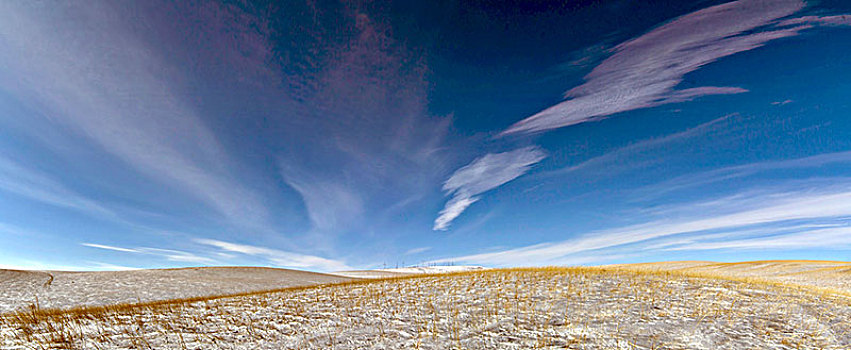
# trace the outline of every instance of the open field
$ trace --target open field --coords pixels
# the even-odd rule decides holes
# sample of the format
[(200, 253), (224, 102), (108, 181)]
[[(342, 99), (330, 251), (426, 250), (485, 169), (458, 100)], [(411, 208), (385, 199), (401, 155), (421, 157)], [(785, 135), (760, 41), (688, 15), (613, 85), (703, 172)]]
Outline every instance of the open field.
[(464, 271), (482, 269), (477, 266), (435, 266), (357, 271), (345, 271), (328, 274), (286, 269), (251, 267), (210, 267), (92, 272), (0, 270), (0, 313), (26, 309), (35, 304), (40, 308), (67, 308), (135, 303), (265, 291), (293, 287), (345, 282), (355, 279), (400, 277), (418, 274), (427, 274)]
[(435, 349), (456, 348), (481, 349), (532, 348), (610, 349), (846, 349), (851, 348), (851, 299), (845, 292), (752, 279), (683, 271), (638, 269), (643, 266), (622, 267), (503, 269), (358, 281), (207, 300), (126, 305), (55, 312), (34, 310), (4, 316), (0, 322), (0, 348), (135, 348), (318, 349)]
[(36, 302), (40, 308), (64, 308), (153, 301), (238, 293), (276, 289), (288, 287), (341, 282), (351, 280), (347, 277), (284, 269), (242, 267), (207, 267), (199, 268), (90, 272), (32, 271), (0, 270), (0, 313), (23, 309)]
[(616, 265), (611, 265), (607, 267), (622, 268), (637, 271), (650, 271), (683, 273), (687, 275), (725, 278), (751, 282), (765, 282), (804, 286), (820, 290), (851, 294), (851, 262), (799, 260), (769, 260), (767, 261), (756, 261), (723, 263), (703, 261), (687, 261)]

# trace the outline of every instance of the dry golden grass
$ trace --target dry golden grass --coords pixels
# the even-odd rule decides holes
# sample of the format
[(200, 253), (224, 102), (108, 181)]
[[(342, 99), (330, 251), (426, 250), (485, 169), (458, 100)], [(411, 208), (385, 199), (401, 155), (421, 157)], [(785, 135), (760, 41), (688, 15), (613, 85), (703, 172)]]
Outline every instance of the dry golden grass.
[(638, 270), (621, 267), (613, 268), (548, 268), (495, 270), (362, 281), (214, 298), (203, 298), (67, 310), (33, 310), (5, 315), (0, 320), (0, 348), (152, 348), (317, 349), (400, 348), (423, 349), (466, 348), (680, 349), (689, 348), (716, 349), (764, 348), (793, 349), (848, 349), (851, 344), (851, 299), (844, 295), (779, 282), (712, 277), (681, 271)]
[(599, 268), (616, 268), (639, 272), (678, 274), (686, 276), (733, 280), (742, 282), (784, 286), (792, 288), (801, 288), (812, 292), (851, 296), (851, 262), (812, 260), (765, 260), (755, 261), (723, 263), (702, 261), (686, 261), (633, 264), (604, 266)]

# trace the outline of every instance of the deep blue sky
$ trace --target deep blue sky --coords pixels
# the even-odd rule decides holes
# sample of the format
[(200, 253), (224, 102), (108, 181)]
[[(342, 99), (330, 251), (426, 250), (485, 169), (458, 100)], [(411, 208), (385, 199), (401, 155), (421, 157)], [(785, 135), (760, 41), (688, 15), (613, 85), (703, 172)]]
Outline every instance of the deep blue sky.
[(0, 2), (0, 267), (85, 270), (213, 265), (261, 265), (317, 270), (335, 270), (429, 263), (478, 264), (492, 266), (583, 264), (692, 259), (729, 261), (780, 258), (851, 260), (851, 49), (851, 6), (843, 1), (558, 1), (236, 2), (82, 1), (66, 3)]

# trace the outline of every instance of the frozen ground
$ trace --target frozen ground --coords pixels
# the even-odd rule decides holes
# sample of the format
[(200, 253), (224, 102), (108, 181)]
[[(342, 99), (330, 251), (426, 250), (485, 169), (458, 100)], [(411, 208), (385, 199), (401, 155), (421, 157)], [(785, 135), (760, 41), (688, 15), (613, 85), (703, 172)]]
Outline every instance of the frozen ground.
[(694, 277), (687, 274), (608, 267), (604, 268), (559, 268), (491, 270), (366, 281), (196, 302), (123, 307), (53, 314), (35, 312), (9, 315), (0, 320), (0, 349), (52, 347), (123, 349), (127, 348), (232, 349), (439, 349), (456, 348), (479, 349), (560, 348), (587, 349), (851, 349), (851, 301), (846, 295), (777, 284)]
[(197, 268), (95, 272), (22, 271), (10, 270), (0, 270), (0, 313), (22, 309), (36, 303), (42, 308), (61, 308), (141, 302), (249, 292), (299, 286), (348, 281), (347, 277), (284, 269), (241, 267), (206, 267)]
[(399, 277), (414, 274), (447, 273), (483, 269), (477, 266), (434, 266), (391, 269), (352, 271), (324, 274), (284, 269), (245, 267), (215, 267), (93, 272), (37, 271), (0, 270), (0, 313), (24, 309), (36, 304), (41, 308), (63, 308), (145, 302), (250, 292), (309, 285), (344, 282), (353, 279)]
[(619, 265), (611, 265), (616, 267), (639, 271), (667, 271), (697, 275), (715, 276), (748, 280), (758, 280), (826, 289), (847, 293), (851, 293), (851, 262), (796, 260), (772, 260), (768, 261), (759, 261), (724, 263), (701, 261), (660, 262), (654, 263)]

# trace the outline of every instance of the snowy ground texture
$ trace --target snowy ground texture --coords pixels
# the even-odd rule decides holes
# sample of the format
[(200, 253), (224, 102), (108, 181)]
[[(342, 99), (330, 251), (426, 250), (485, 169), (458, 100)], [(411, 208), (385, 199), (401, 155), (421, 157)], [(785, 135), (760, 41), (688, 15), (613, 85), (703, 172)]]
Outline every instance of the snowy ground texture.
[(64, 308), (142, 302), (249, 292), (299, 286), (342, 282), (352, 279), (344, 277), (296, 270), (250, 267), (205, 267), (193, 268), (94, 272), (28, 271), (0, 270), (0, 313), (24, 309), (35, 304), (42, 308)]
[(842, 292), (851, 293), (851, 263), (835, 261), (789, 260), (770, 260), (768, 261), (758, 261), (723, 263), (703, 261), (661, 262), (639, 264), (611, 265), (610, 267), (624, 268), (639, 271), (668, 271), (695, 275), (722, 276), (730, 278), (750, 280), (757, 279), (786, 284), (799, 285)]
[(170, 349), (500, 349), (539, 348), (604, 349), (851, 349), (851, 297), (845, 292), (739, 278), (727, 278), (668, 271), (652, 271), (609, 267), (605, 268), (554, 268), (490, 270), (366, 281), (183, 303), (160, 303), (92, 309), (58, 313), (31, 312), (6, 315), (0, 322), (0, 349), (37, 348)]

